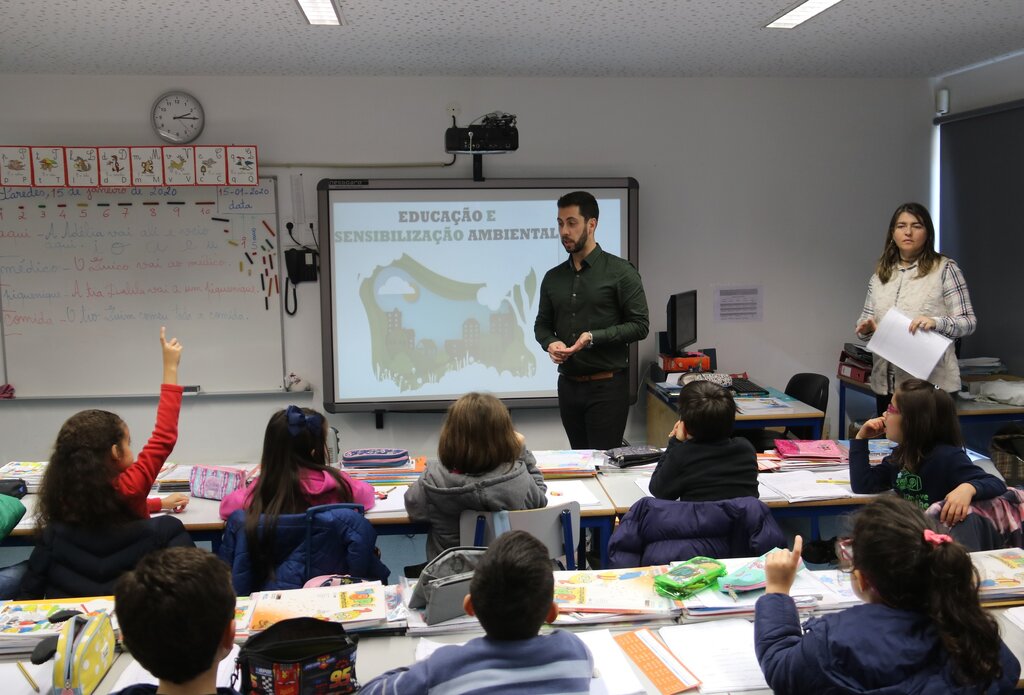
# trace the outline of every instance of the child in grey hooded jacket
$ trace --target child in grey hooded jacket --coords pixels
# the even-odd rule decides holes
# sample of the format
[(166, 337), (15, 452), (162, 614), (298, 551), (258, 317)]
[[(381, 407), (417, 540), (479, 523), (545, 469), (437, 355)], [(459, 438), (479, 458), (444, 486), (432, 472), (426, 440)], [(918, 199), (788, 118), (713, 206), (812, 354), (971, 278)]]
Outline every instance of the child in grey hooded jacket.
[(472, 392), (461, 397), (449, 409), (440, 434), (437, 461), (430, 461), (421, 479), (411, 486), (405, 496), (405, 505), (411, 522), (430, 522), (431, 529), (427, 538), (426, 555), (428, 562), (445, 549), (460, 545), (459, 517), (464, 510), (492, 511), (532, 509), (546, 507), (546, 487), (533, 455), (524, 445), (524, 436), (514, 430), (509, 410), (493, 395)]

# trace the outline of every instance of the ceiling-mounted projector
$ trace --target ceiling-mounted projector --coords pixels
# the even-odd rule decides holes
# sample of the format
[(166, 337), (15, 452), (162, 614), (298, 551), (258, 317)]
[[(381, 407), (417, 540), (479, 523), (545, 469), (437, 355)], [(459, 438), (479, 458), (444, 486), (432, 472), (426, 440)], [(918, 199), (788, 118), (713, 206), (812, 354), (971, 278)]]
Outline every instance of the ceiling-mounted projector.
[(518, 131), (516, 127), (516, 115), (493, 112), (483, 117), (481, 123), (463, 128), (453, 127), (448, 128), (445, 133), (445, 150), (449, 153), (478, 154), (493, 154), (518, 150)]

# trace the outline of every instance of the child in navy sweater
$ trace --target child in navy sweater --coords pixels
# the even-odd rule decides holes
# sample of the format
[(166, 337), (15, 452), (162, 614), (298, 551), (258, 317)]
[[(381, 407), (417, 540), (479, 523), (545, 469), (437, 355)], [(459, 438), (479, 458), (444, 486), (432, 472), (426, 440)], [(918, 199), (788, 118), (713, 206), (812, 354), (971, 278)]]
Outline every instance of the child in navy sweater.
[(766, 561), (766, 593), (755, 605), (755, 650), (766, 679), (773, 692), (793, 695), (831, 693), (942, 693), (955, 695), (1013, 693), (1020, 673), (1020, 664), (1001, 640), (996, 620), (980, 607), (977, 576), (968, 553), (948, 535), (937, 533), (919, 508), (895, 496), (884, 496), (864, 507), (856, 517), (852, 538), (839, 541), (840, 569), (849, 573), (852, 587), (865, 604), (807, 620), (802, 629), (794, 600), (788, 595), (800, 563), (801, 539), (797, 536), (793, 552), (783, 550), (770, 553)]
[(411, 666), (386, 672), (367, 683), (360, 692), (364, 695), (425, 695), (429, 693), (457, 692), (465, 695), (498, 695), (589, 694), (594, 662), (585, 644), (572, 633), (556, 630), (546, 635), (538, 635), (541, 623), (555, 621), (559, 609), (553, 601), (553, 574), (547, 548), (525, 531), (512, 531), (501, 536), (492, 544), (474, 572), (469, 595), (463, 600), (467, 613), (477, 616), (487, 635), (462, 645), (441, 647), (427, 659)]

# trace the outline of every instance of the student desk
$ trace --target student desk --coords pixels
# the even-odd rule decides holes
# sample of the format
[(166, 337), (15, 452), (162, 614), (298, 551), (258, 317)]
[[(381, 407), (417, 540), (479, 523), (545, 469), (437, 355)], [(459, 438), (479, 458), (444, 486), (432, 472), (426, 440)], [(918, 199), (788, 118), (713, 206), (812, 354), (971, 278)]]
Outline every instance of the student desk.
[[(737, 413), (734, 427), (738, 429), (797, 426), (811, 426), (813, 439), (820, 439), (825, 413), (810, 406), (772, 387), (765, 387), (769, 392), (769, 397), (778, 399), (790, 407), (779, 413), (762, 412), (749, 414)], [(648, 380), (646, 405), (647, 409), (647, 442), (652, 445), (663, 446), (676, 421), (678, 421), (677, 396), (672, 395)], [(738, 404), (742, 405), (743, 397), (736, 399)]]
[[(958, 417), (962, 423), (1000, 422), (1018, 420), (1024, 420), (1024, 406), (981, 402), (955, 398)], [(868, 395), (873, 399), (875, 395), (868, 384), (855, 381), (845, 377), (838, 377), (839, 403), (839, 422), (840, 428), (845, 428), (847, 389)], [(995, 375), (995, 379), (1001, 377), (1007, 380), (1018, 381), (1021, 377), (1006, 375)], [(980, 379), (967, 377), (963, 381), (968, 382)]]
[[(400, 636), (384, 636), (362, 635), (359, 640), (356, 665), (357, 676), (361, 684), (388, 670), (413, 663), (418, 637)], [(1012, 653), (1024, 664), (1024, 633), (1003, 615), (1007, 609), (994, 609), (990, 612), (997, 617), (1002, 638)], [(109, 671), (95, 691), (96, 695), (108, 695), (123, 671), (132, 661), (131, 655), (122, 652), (117, 658)], [(6, 691), (12, 695), (35, 695), (21, 676), (13, 671), (5, 675)], [(480, 631), (430, 636), (433, 641), (448, 643), (460, 643), (481, 635)], [(631, 662), (631, 667), (650, 693), (658, 693)], [(770, 690), (743, 691), (743, 695), (772, 695)], [(611, 627), (613, 633), (625, 631), (632, 628)], [(13, 667), (11, 663), (0, 663), (0, 671), (4, 671), (8, 666)], [(1018, 691), (1024, 687), (1024, 677), (1017, 684)], [(41, 678), (35, 678), (43, 689), (48, 683), (39, 682)]]
[[(771, 501), (765, 502), (775, 518), (808, 518), (811, 524), (811, 540), (820, 540), (820, 518), (836, 516), (848, 513), (871, 501), (871, 497), (852, 497), (842, 499), (799, 502)], [(636, 483), (637, 479), (648, 475), (647, 473), (619, 472), (600, 475), (600, 480), (604, 490), (615, 506), (617, 514), (624, 515), (632, 505), (644, 495)]]
[[(587, 488), (598, 500), (599, 504), (581, 507), (581, 528), (594, 530), (597, 536), (602, 567), (607, 567), (607, 548), (616, 517), (615, 508), (596, 477), (582, 479)], [(215, 552), (219, 545), (225, 524), (219, 517), (219, 501), (192, 497), (185, 511), (174, 516), (180, 519), (195, 541), (210, 541)], [(410, 521), (405, 511), (377, 512), (371, 510), (365, 515), (379, 535), (398, 535), (425, 534), (430, 530), (427, 523), (414, 523)], [(9, 546), (29, 546), (34, 544), (34, 516), (36, 495), (30, 494), (21, 499), (26, 507), (26, 515), (3, 544)]]

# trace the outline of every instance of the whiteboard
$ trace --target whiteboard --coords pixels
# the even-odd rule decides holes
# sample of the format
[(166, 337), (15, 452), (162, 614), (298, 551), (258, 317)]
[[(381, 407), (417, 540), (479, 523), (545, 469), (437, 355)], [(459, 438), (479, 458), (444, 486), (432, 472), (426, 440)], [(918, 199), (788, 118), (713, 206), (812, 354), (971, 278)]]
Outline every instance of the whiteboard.
[(0, 188), (0, 299), (4, 376), (16, 389), (16, 398), (139, 395), (158, 393), (161, 374), (160, 326), (185, 345), (179, 375), (181, 384), (200, 387), (201, 394), (283, 390), (284, 363), (280, 282), (280, 244), (277, 234), (276, 181), (269, 177), (255, 187), (65, 188)]

